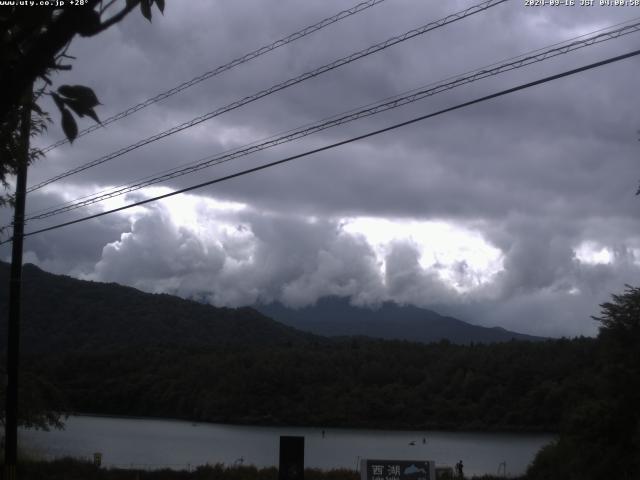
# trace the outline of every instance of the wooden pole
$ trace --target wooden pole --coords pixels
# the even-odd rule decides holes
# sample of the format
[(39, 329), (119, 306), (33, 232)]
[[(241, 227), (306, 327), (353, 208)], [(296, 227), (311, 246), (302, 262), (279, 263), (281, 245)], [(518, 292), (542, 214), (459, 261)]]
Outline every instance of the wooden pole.
[(7, 377), (5, 427), (5, 480), (16, 480), (17, 452), (18, 398), (19, 348), (20, 331), (22, 270), (25, 202), (26, 198), (27, 169), (29, 157), (31, 118), (32, 86), (30, 86), (23, 104), (20, 120), (20, 137), (21, 145), (18, 162), (16, 184), (11, 266), (9, 290), (9, 309), (7, 357)]

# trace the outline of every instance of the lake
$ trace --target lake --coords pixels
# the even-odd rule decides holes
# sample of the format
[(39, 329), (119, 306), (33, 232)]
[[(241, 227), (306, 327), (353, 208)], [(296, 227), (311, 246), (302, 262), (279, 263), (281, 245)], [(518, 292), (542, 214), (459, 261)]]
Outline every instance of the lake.
[(470, 433), (466, 432), (365, 430), (327, 428), (324, 435), (321, 428), (240, 426), (155, 419), (145, 419), (87, 416), (72, 416), (67, 419), (65, 430), (46, 432), (22, 430), (19, 435), (21, 445), (27, 450), (51, 459), (64, 456), (91, 457), (95, 451), (103, 454), (103, 466), (188, 469), (198, 465), (220, 463), (230, 465), (241, 461), (246, 465), (273, 466), (278, 464), (279, 435), (297, 435), (305, 437), (305, 466), (325, 469), (338, 468), (356, 469), (359, 458), (435, 460), (436, 464), (453, 466), (458, 460), (463, 459), (466, 475), (496, 474), (501, 462), (506, 462), (507, 474), (522, 474), (539, 449), (554, 438), (548, 434)]

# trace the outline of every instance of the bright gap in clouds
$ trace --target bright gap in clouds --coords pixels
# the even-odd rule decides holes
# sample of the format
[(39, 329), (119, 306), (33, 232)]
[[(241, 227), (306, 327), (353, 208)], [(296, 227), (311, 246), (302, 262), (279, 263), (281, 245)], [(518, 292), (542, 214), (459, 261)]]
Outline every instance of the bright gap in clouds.
[(614, 255), (610, 250), (591, 241), (587, 241), (582, 243), (576, 248), (575, 253), (576, 258), (582, 263), (594, 265), (599, 264), (611, 264), (614, 260)]
[[(381, 270), (380, 275), (384, 278), (385, 260), (395, 245), (402, 243), (409, 244), (420, 253), (419, 266), (426, 271), (435, 272), (444, 283), (460, 293), (465, 293), (491, 282), (496, 274), (503, 269), (503, 255), (501, 251), (487, 242), (480, 233), (454, 223), (442, 221), (404, 220), (369, 217), (350, 217), (337, 220), (344, 234), (363, 237), (375, 253)], [(236, 218), (239, 213), (254, 208), (245, 204), (221, 201), (205, 196), (187, 194), (176, 196), (161, 203), (175, 227), (187, 229), (202, 239), (215, 237), (228, 248), (237, 241), (245, 245), (241, 250), (249, 258), (232, 258), (236, 261), (250, 262), (252, 248), (247, 248), (254, 239), (249, 225), (242, 225)], [(146, 198), (170, 192), (167, 187), (151, 187), (135, 195)], [(105, 209), (123, 205), (123, 199), (115, 199), (104, 205)], [(132, 219), (144, 214), (142, 209), (132, 214)], [(307, 218), (312, 224), (315, 218)]]
[(344, 232), (363, 235), (374, 249), (383, 269), (385, 258), (394, 244), (405, 242), (417, 248), (420, 253), (420, 266), (426, 270), (435, 270), (443, 281), (461, 293), (469, 291), (491, 281), (494, 275), (503, 269), (503, 256), (501, 251), (488, 243), (479, 233), (453, 223), (441, 221), (396, 220), (368, 217), (344, 218), (342, 222)]
[[(480, 233), (458, 224), (444, 221), (406, 220), (361, 216), (363, 217), (331, 218), (305, 217), (298, 220), (312, 224), (323, 221), (336, 222), (343, 234), (364, 239), (374, 252), (380, 269), (379, 274), (381, 279), (385, 278), (386, 260), (394, 248), (401, 244), (408, 245), (419, 253), (419, 265), (421, 269), (435, 275), (447, 286), (460, 293), (466, 293), (492, 282), (498, 272), (503, 271), (503, 255), (502, 251), (488, 243)], [(177, 229), (188, 231), (203, 244), (206, 253), (214, 244), (226, 251), (227, 267), (231, 268), (233, 264), (249, 266), (253, 263), (253, 254), (259, 240), (252, 231), (252, 226), (242, 219), (243, 213), (258, 212), (255, 207), (243, 203), (222, 201), (206, 196), (194, 194), (182, 194), (162, 201), (119, 212), (133, 223), (156, 212), (163, 211), (168, 221)], [(171, 188), (156, 186), (111, 199), (92, 206), (86, 213), (94, 213), (120, 207), (133, 202), (171, 192)], [(58, 190), (52, 185), (53, 189), (66, 200), (85, 194), (84, 189), (68, 188)], [(277, 216), (284, 213), (271, 212)]]
[[(148, 213), (147, 207), (156, 203), (161, 203), (163, 208), (168, 212), (173, 222), (176, 226), (189, 228), (195, 232), (200, 231), (205, 227), (204, 223), (211, 217), (210, 213), (233, 213), (246, 209), (247, 205), (242, 203), (217, 200), (209, 197), (191, 194), (180, 194), (167, 199), (116, 212), (133, 220)], [(90, 215), (126, 206), (150, 198), (160, 196), (174, 192), (172, 188), (161, 186), (150, 186), (126, 194), (115, 196), (76, 210), (84, 215)], [(54, 183), (45, 187), (44, 191), (60, 196), (63, 201), (51, 207), (56, 207), (67, 202), (72, 202), (97, 192), (108, 192), (122, 187), (115, 185), (97, 187), (96, 185), (78, 187)]]

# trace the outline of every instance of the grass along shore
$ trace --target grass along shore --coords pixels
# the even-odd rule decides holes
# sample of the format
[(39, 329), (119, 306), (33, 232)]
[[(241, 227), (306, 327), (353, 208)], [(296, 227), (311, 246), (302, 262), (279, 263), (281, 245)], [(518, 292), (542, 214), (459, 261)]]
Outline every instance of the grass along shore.
[[(30, 460), (22, 461), (18, 467), (18, 475), (21, 480), (278, 480), (278, 471), (276, 467), (259, 468), (252, 466), (226, 466), (222, 464), (199, 466), (189, 470), (182, 470), (160, 469), (149, 470), (130, 468), (101, 468), (88, 461), (70, 458), (63, 458), (50, 461), (38, 460)], [(305, 469), (304, 480), (360, 480), (360, 474), (354, 470), (344, 469), (321, 470), (317, 469)], [(497, 480), (505, 477), (486, 476), (474, 477), (469, 480)], [(451, 478), (447, 476), (437, 477), (442, 480), (447, 480)]]

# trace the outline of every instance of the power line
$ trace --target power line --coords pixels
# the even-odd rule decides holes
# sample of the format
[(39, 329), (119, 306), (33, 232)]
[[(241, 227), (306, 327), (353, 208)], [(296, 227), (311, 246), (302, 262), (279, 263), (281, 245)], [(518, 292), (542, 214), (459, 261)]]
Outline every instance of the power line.
[(104, 156), (39, 183), (28, 188), (26, 192), (31, 192), (54, 182), (111, 160), (143, 146), (206, 121), (227, 112), (277, 92), (335, 69), (359, 59), (380, 51), (402, 42), (496, 6), (509, 0), (488, 0), (457, 13), (451, 14), (444, 18), (427, 24), (347, 56), (341, 58), (330, 63), (282, 82), (213, 111), (171, 128)]
[[(494, 63), (459, 74), (448, 77), (440, 81), (443, 82), (476, 72), (485, 68), (485, 70), (505, 62), (520, 59), (525, 56), (541, 52), (547, 49), (561, 45), (617, 27), (637, 21), (640, 17), (636, 17), (631, 19), (608, 26), (555, 43), (542, 48), (535, 49)], [(91, 193), (80, 196), (72, 200), (61, 202), (49, 207), (42, 208), (31, 212), (29, 218), (34, 220), (36, 215), (45, 212), (49, 212), (78, 202), (84, 199), (95, 197), (132, 185), (132, 181), (112, 187), (109, 187), (96, 192)], [(337, 117), (355, 112), (359, 109), (367, 108), (396, 98), (400, 95), (413, 93), (430, 86), (435, 85), (439, 82), (433, 82), (433, 83), (407, 91), (402, 94), (391, 96), (384, 99), (337, 114), (333, 115), (322, 120), (319, 122), (324, 122)], [(159, 175), (172, 172), (180, 168), (196, 164), (211, 158), (208, 156), (204, 158), (186, 163), (176, 167), (158, 172), (138, 179), (136, 182), (151, 179)], [(220, 155), (235, 151), (240, 148), (248, 147), (277, 137), (297, 130), (294, 128), (274, 134), (268, 137), (246, 144), (241, 147), (235, 147), (219, 153)], [(303, 128), (317, 124), (318, 122), (312, 122), (297, 128)], [(13, 224), (9, 224), (4, 227), (0, 227), (0, 232), (4, 228)], [(620, 36), (626, 34), (621, 32)], [(608, 32), (612, 34), (616, 32)]]
[[(386, 0), (368, 0), (302, 29), (265, 46), (263, 46), (214, 69), (206, 72), (166, 91), (160, 93), (104, 120), (99, 124), (95, 124), (80, 131), (76, 138), (83, 136), (128, 116), (151, 105), (170, 97), (207, 79), (211, 78), (242, 64), (250, 61), (271, 51), (316, 32), (334, 23), (381, 3)], [(66, 138), (58, 141), (42, 149), (43, 154), (69, 142)]]
[(74, 200), (57, 207), (43, 210), (29, 215), (25, 220), (38, 220), (43, 219), (125, 194), (206, 168), (223, 163), (272, 147), (293, 141), (320, 131), (406, 105), (465, 84), (544, 61), (551, 58), (626, 35), (640, 31), (640, 21), (614, 30), (587, 37), (582, 39), (553, 48), (539, 49), (530, 55), (524, 54), (504, 63), (478, 69), (469, 74), (456, 77), (451, 81), (444, 81), (431, 84), (418, 90), (413, 90), (404, 95), (393, 97), (360, 109), (352, 110), (309, 125), (290, 130), (283, 135), (270, 137), (261, 143), (256, 142), (182, 166), (171, 169), (152, 176), (148, 176), (131, 183)]
[[(590, 41), (585, 38), (591, 36), (594, 43), (598, 43), (637, 31), (637, 25), (623, 25), (638, 21), (640, 17), (636, 17), (625, 21), (570, 38), (566, 40), (533, 50), (472, 70), (456, 75), (450, 76), (438, 82), (434, 82), (378, 101), (337, 114), (333, 115), (318, 122), (309, 123), (297, 128), (287, 130), (253, 142), (221, 152), (217, 155), (222, 155), (264, 142), (292, 132), (334, 119), (351, 113), (389, 101), (397, 99), (402, 95), (408, 95), (429, 87), (467, 75), (492, 68), (510, 61), (520, 60), (527, 56), (531, 56), (535, 54), (540, 54), (554, 47), (561, 46), (571, 46), (567, 43), (583, 38), (585, 42)], [(133, 182), (129, 182), (78, 197), (76, 199), (63, 202), (31, 212), (27, 219), (38, 219), (40, 213), (57, 211), (61, 208), (76, 204), (84, 199), (92, 198), (113, 193), (116, 197), (120, 189), (131, 186)], [(186, 163), (179, 166), (140, 178), (136, 182), (152, 179), (160, 175), (173, 172), (188, 166), (194, 165), (209, 160), (211, 155), (201, 159)], [(599, 39), (600, 35), (592, 36), (603, 31), (602, 36), (609, 36), (610, 38)], [(616, 31), (605, 32), (619, 26), (624, 26)], [(588, 46), (593, 43), (586, 43), (582, 46)]]
[[(291, 156), (279, 160), (231, 174), (168, 193), (102, 212), (26, 233), (24, 237), (30, 236), (86, 221), (156, 201), (242, 176), (282, 164), (317, 153), (325, 151), (400, 128), (415, 123), (450, 112), (535, 86), (629, 58), (640, 55), (640, 49), (631, 52), (560, 73), (504, 90), (428, 114), (421, 116), (358, 136)], [(14, 239), (11, 238), (0, 243), (0, 245), (7, 243)]]

